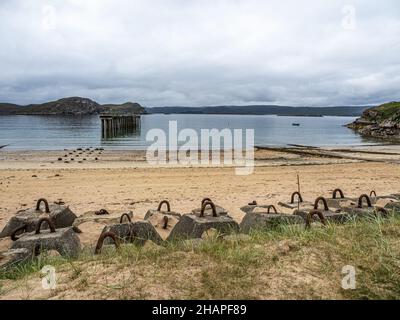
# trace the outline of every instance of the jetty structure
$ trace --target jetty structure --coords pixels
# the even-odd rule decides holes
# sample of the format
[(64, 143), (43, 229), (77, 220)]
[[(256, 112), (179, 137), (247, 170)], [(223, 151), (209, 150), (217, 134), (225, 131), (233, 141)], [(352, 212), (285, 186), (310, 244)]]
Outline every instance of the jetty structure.
[(111, 138), (136, 132), (140, 129), (141, 118), (140, 114), (134, 113), (127, 114), (125, 113), (102, 113), (100, 115), (102, 135), (102, 138), (105, 139)]

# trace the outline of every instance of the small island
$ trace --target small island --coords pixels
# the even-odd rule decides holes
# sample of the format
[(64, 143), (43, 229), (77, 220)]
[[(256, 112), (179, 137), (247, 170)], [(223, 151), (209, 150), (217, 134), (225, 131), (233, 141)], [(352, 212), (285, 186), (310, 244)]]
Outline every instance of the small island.
[(121, 104), (100, 104), (88, 98), (76, 97), (70, 97), (39, 104), (32, 104), (24, 106), (6, 103), (0, 103), (0, 115), (75, 115), (93, 115), (105, 113), (119, 113), (117, 114), (131, 113), (140, 114), (145, 113), (145, 109), (138, 103), (128, 102)]
[(387, 139), (394, 140), (400, 140), (400, 102), (391, 102), (382, 105), (365, 110), (360, 118), (357, 119), (352, 123), (346, 126), (362, 135), (371, 137)]

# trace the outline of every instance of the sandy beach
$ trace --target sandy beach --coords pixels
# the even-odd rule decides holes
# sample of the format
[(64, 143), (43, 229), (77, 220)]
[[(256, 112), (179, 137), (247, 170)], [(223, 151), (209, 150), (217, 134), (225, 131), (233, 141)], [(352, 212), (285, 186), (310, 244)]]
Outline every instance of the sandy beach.
[[(344, 149), (320, 149), (299, 147), (283, 150), (256, 150), (254, 174), (238, 177), (232, 167), (196, 167), (188, 168), (166, 167), (153, 167), (147, 163), (143, 152), (115, 151), (102, 151), (86, 156), (86, 161), (65, 163), (57, 160), (66, 152), (49, 151), (31, 152), (1, 151), (0, 156), (0, 229), (18, 211), (35, 205), (37, 199), (45, 196), (50, 202), (63, 201), (78, 215), (104, 208), (111, 213), (133, 212), (134, 220), (142, 220), (148, 209), (155, 209), (162, 199), (170, 200), (172, 211), (187, 213), (199, 207), (202, 197), (210, 197), (219, 205), (225, 208), (234, 219), (240, 222), (244, 215), (239, 208), (254, 200), (261, 204), (276, 204), (280, 201), (288, 202), (291, 192), (297, 190), (297, 175), (299, 175), (304, 199), (312, 201), (318, 196), (329, 196), (335, 188), (341, 187), (346, 195), (352, 197), (375, 190), (378, 195), (400, 193), (400, 150), (396, 145)], [(263, 299), (344, 298), (364, 297), (361, 291), (352, 296), (340, 289), (341, 266), (352, 262), (371, 267), (371, 271), (363, 273), (361, 280), (373, 292), (384, 292), (369, 275), (386, 268), (394, 268), (395, 261), (386, 255), (377, 243), (378, 239), (364, 232), (375, 232), (375, 227), (362, 225), (340, 228), (322, 235), (315, 228), (306, 237), (282, 234), (266, 240), (253, 238), (243, 244), (215, 243), (215, 248), (166, 250), (159, 247), (125, 248), (124, 254), (89, 257), (57, 267), (59, 280), (56, 290), (44, 290), (38, 284), (41, 280), (41, 272), (31, 273), (17, 281), (0, 280), (0, 299), (112, 299), (125, 298), (136, 299), (237, 298)], [(79, 236), (83, 246), (93, 246), (105, 225), (90, 222), (79, 226), (84, 232)], [(394, 223), (385, 225), (385, 243), (391, 243), (396, 256), (398, 226)], [(0, 250), (6, 250), (12, 240), (1, 239)], [(347, 243), (363, 242), (360, 251)], [(277, 206), (281, 212), (291, 213), (291, 209)], [(314, 243), (313, 237), (320, 239), (318, 243)]]
[[(255, 168), (253, 174), (245, 176), (236, 175), (233, 167), (155, 167), (145, 162), (145, 153), (141, 151), (98, 151), (76, 157), (78, 150), (72, 155), (65, 151), (1, 151), (0, 156), (0, 228), (4, 227), (9, 218), (19, 210), (34, 206), (36, 200), (43, 197), (51, 202), (60, 201), (65, 202), (78, 216), (89, 211), (104, 209), (120, 212), (132, 211), (136, 219), (142, 219), (148, 209), (155, 209), (160, 201), (166, 199), (170, 201), (173, 211), (187, 213), (198, 207), (203, 197), (210, 197), (219, 205), (227, 209), (233, 218), (240, 222), (244, 214), (239, 208), (254, 200), (261, 204), (270, 204), (277, 205), (279, 201), (288, 201), (291, 193), (297, 190), (297, 173), (300, 178), (302, 195), (305, 199), (312, 201), (320, 195), (328, 197), (335, 188), (342, 188), (346, 195), (355, 197), (374, 189), (379, 194), (399, 193), (400, 187), (400, 149), (396, 146), (377, 146), (371, 147), (340, 149), (319, 149), (298, 147), (286, 150), (256, 150), (255, 155)], [(58, 158), (68, 154), (69, 163), (59, 162)], [(97, 238), (99, 230), (94, 230), (93, 239)], [(281, 208), (282, 212), (291, 213), (290, 209)]]

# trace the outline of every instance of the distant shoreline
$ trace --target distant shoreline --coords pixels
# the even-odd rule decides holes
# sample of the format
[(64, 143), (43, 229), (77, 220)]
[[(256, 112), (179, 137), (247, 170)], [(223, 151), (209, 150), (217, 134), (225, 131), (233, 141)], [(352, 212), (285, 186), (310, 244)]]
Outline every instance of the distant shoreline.
[(10, 103), (0, 103), (0, 115), (97, 115), (101, 113), (108, 112), (150, 114), (210, 114), (215, 115), (219, 114), (228, 115), (266, 115), (289, 116), (351, 116), (358, 117), (369, 107), (365, 106), (334, 106), (320, 107), (272, 105), (223, 105), (192, 107), (176, 106), (150, 107), (144, 107), (137, 103), (132, 102), (128, 102), (121, 104), (100, 104), (88, 98), (78, 97), (70, 97), (60, 99), (56, 101), (45, 102), (40, 104), (32, 104), (24, 106)]
[[(311, 117), (315, 118), (332, 117), (358, 117), (353, 115), (320, 115), (298, 114), (275, 114), (271, 113), (261, 114), (255, 114), (247, 113), (249, 114), (229, 113), (180, 113), (176, 112), (172, 113), (164, 113), (159, 112), (155, 113), (144, 113), (140, 116), (153, 115), (205, 115), (222, 116), (226, 115), (235, 116), (265, 116), (288, 117)], [(100, 116), (97, 114), (38, 114), (40, 113), (34, 114), (25, 114), (21, 113), (15, 114), (5, 114), (0, 113), (0, 117), (13, 116), (27, 116), (58, 117), (93, 117)]]

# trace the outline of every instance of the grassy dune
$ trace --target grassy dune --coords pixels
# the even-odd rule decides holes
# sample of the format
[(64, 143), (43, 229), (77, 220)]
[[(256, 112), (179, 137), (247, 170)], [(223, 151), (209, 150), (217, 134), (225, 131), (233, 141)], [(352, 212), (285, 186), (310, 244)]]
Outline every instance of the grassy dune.
[[(43, 254), (38, 258), (15, 269), (0, 274), (0, 299), (16, 298), (31, 299), (39, 298), (74, 299), (277, 299), (400, 299), (400, 217), (394, 213), (387, 219), (375, 218), (353, 221), (344, 225), (315, 226), (308, 231), (301, 227), (283, 226), (268, 232), (253, 232), (250, 237), (240, 236), (222, 240), (213, 234), (200, 242), (187, 243), (181, 242), (169, 243), (164, 247), (148, 244), (142, 248), (124, 244), (118, 252), (112, 246), (105, 248), (101, 255), (95, 256), (88, 250), (75, 260), (68, 260)], [(44, 291), (41, 287), (41, 267), (50, 264), (57, 268), (57, 289)], [(342, 268), (345, 264), (356, 267), (356, 290), (341, 289)]]

